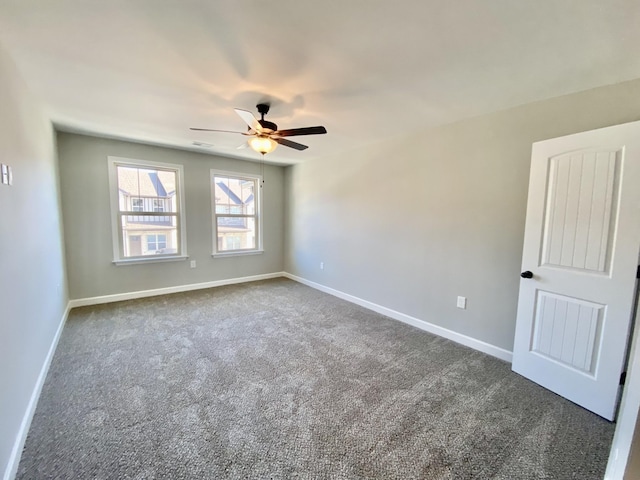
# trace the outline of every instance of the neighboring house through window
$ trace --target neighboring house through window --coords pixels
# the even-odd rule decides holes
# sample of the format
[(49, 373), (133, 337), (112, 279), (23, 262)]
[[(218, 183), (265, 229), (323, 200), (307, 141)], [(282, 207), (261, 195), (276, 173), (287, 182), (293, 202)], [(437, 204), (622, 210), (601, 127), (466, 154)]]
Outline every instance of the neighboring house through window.
[(261, 219), (260, 188), (261, 178), (258, 176), (213, 170), (211, 170), (211, 181), (213, 220), (213, 254), (247, 253), (260, 252), (262, 248), (261, 235)]
[(166, 234), (151, 234), (146, 236), (147, 240), (147, 251), (164, 251), (167, 247), (167, 238)]
[(144, 200), (141, 198), (132, 198), (131, 201), (132, 207), (132, 211), (134, 211), (139, 212), (144, 210)]
[(186, 258), (185, 229), (183, 218), (183, 205), (182, 184), (183, 170), (181, 165), (175, 165), (113, 157), (109, 157), (109, 174), (111, 198), (114, 262), (144, 261), (161, 258)]
[(164, 206), (164, 200), (162, 199), (153, 199), (153, 211), (156, 212), (161, 212), (165, 211)]

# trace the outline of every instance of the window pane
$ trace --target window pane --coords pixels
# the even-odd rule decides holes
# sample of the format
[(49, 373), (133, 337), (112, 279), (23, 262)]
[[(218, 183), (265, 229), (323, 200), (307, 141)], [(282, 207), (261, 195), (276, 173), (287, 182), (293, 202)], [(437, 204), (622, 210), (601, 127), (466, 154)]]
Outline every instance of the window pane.
[[(162, 231), (154, 230), (158, 226), (132, 225), (131, 224), (124, 227), (122, 233), (123, 234), (124, 258), (141, 256), (178, 254), (177, 228), (173, 227), (164, 227)], [(127, 217), (123, 215), (123, 221)]]
[(236, 250), (241, 248), (242, 239), (240, 235), (236, 235), (230, 234), (224, 237), (226, 250)]
[(242, 200), (244, 209), (243, 213), (248, 214), (255, 214), (255, 203), (254, 199), (255, 183), (257, 183), (253, 180), (243, 180), (241, 186)]
[(219, 176), (215, 176), (214, 179), (215, 186), (214, 190), (215, 194), (215, 201), (216, 209), (219, 207), (224, 210), (219, 213), (225, 213), (229, 212), (231, 199), (230, 198), (229, 178)]
[(139, 193), (138, 172), (139, 168), (133, 167), (123, 166), (119, 165), (117, 168), (117, 174), (118, 188), (123, 191), (127, 192), (128, 195), (137, 197), (141, 194)]
[(177, 177), (176, 172), (157, 169), (143, 168), (118, 165), (117, 170), (117, 176), (120, 211), (170, 212), (177, 212), (176, 185)]
[(217, 214), (233, 213), (234, 214), (255, 214), (255, 195), (256, 181), (252, 179), (242, 179), (229, 177), (225, 177), (216, 175), (214, 178), (215, 186), (214, 190), (215, 194), (215, 208)]
[(246, 249), (256, 249), (256, 239), (255, 218), (217, 216), (217, 233), (218, 235), (217, 244), (220, 251), (226, 251)]

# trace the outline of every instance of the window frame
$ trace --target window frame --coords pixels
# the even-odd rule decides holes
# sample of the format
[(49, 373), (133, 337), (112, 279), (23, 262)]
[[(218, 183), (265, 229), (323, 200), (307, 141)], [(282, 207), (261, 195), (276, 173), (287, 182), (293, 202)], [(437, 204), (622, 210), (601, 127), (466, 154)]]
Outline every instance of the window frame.
[[(117, 265), (128, 265), (142, 263), (151, 263), (184, 260), (188, 258), (187, 251), (186, 222), (184, 191), (184, 165), (111, 156), (107, 156), (110, 202), (113, 257), (112, 262)], [(118, 166), (162, 170), (174, 172), (176, 176), (176, 212), (153, 212), (120, 210), (117, 171)], [(128, 215), (140, 215), (141, 213), (145, 215), (158, 216), (175, 216), (176, 221), (177, 253), (131, 256), (124, 256), (123, 232), (121, 218)]]
[[(263, 248), (262, 195), (262, 175), (215, 169), (211, 169), (210, 174), (212, 233), (212, 257), (219, 257), (260, 254), (264, 252)], [(242, 180), (250, 180), (254, 182), (254, 199), (255, 205), (253, 214), (224, 213), (218, 214), (216, 210), (215, 187), (215, 177), (217, 176)], [(218, 217), (245, 218), (253, 218), (256, 230), (255, 239), (255, 247), (242, 249), (228, 250), (218, 250)]]

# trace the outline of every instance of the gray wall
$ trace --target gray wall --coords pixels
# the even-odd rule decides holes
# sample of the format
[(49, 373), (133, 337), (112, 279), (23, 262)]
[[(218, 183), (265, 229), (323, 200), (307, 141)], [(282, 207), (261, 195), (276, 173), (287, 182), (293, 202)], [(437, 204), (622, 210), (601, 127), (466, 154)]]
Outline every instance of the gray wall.
[[(288, 167), (286, 174), (288, 221), (286, 244), (285, 270), (293, 274), (508, 350), (512, 351), (524, 228), (531, 144), (539, 140), (640, 119), (640, 80), (625, 83), (535, 103), (429, 130), (418, 132), (338, 155)], [(468, 310), (456, 309), (457, 295), (468, 297)]]
[(22, 82), (11, 59), (0, 46), (0, 161), (13, 167), (14, 186), (0, 185), (0, 476), (5, 471), (32, 393), (47, 354), (63, 317), (67, 302), (66, 283), (61, 233), (61, 222), (57, 181), (55, 145), (52, 127)]
[[(76, 299), (176, 286), (283, 271), (284, 175), (282, 167), (265, 165), (263, 196), (264, 254), (212, 259), (212, 217), (210, 183), (210, 168), (256, 174), (260, 174), (260, 164), (185, 151), (67, 133), (58, 133), (58, 147), (70, 298)], [(191, 269), (188, 261), (183, 261), (117, 266), (112, 263), (113, 258), (107, 156), (115, 156), (183, 165), (188, 256), (190, 260), (196, 260), (197, 268)]]

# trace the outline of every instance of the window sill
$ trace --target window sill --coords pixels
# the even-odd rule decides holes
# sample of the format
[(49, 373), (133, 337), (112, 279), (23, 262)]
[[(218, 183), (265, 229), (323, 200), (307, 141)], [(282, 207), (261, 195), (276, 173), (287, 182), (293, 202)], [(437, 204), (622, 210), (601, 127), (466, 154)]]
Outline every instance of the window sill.
[(189, 257), (185, 255), (181, 255), (179, 256), (166, 256), (162, 257), (142, 258), (123, 259), (115, 260), (111, 262), (117, 266), (122, 266), (139, 264), (156, 263), (170, 262), (187, 260)]
[(212, 257), (215, 258), (230, 257), (235, 256), (256, 255), (263, 254), (265, 250), (248, 250), (246, 251), (241, 251), (221, 252), (212, 254)]

